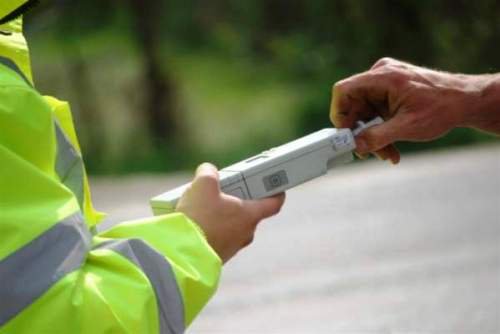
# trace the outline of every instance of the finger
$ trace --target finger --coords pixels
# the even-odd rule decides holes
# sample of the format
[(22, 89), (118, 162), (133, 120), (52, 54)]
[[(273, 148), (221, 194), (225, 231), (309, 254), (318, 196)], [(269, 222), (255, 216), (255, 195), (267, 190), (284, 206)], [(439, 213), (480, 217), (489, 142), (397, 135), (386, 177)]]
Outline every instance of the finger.
[(400, 160), (400, 153), (398, 149), (393, 145), (389, 145), (379, 150), (374, 153), (379, 159), (383, 160), (387, 160), (391, 161), (392, 164), (398, 164)]
[(377, 115), (377, 110), (373, 108), (373, 106), (366, 102), (366, 100), (357, 98), (349, 95), (345, 95), (341, 93), (335, 93), (331, 103), (331, 108), (330, 117), (333, 124), (338, 128), (353, 128), (358, 120), (367, 120), (373, 118)]
[(285, 197), (285, 193), (281, 193), (270, 197), (258, 200), (252, 200), (244, 201), (245, 208), (252, 216), (256, 218), (257, 222), (263, 219), (274, 215), (278, 213), (284, 203)]
[(339, 82), (334, 85), (330, 110), (330, 119), (336, 127), (343, 127), (352, 128), (357, 120), (367, 120), (375, 115), (389, 116), (390, 110), (388, 110), (389, 98), (404, 81), (405, 78), (400, 72), (383, 69), (377, 69), (355, 75)]
[(196, 171), (194, 181), (193, 179), (192, 187), (198, 189), (198, 191), (202, 191), (208, 194), (215, 194), (219, 192), (219, 178), (217, 168), (213, 165), (209, 163), (204, 163), (197, 167)]
[(378, 151), (387, 146), (402, 138), (401, 117), (396, 116), (383, 123), (369, 128), (360, 133), (355, 139), (356, 143), (356, 152), (360, 154), (366, 154), (366, 153)]

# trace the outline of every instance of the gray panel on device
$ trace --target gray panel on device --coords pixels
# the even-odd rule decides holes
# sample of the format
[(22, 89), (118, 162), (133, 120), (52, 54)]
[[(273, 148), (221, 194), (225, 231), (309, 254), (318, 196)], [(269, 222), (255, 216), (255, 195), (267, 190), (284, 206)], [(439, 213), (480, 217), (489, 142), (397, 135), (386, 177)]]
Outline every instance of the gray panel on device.
[[(244, 199), (257, 199), (267, 197), (284, 191), (326, 173), (328, 169), (352, 160), (352, 151), (355, 147), (353, 133), (348, 129), (340, 129), (328, 128), (316, 132), (281, 146), (263, 152), (250, 158), (227, 167), (219, 171), (221, 190), (225, 193)], [(167, 213), (174, 211), (178, 200), (189, 185), (187, 184), (162, 194), (151, 199), (151, 205), (155, 215)]]

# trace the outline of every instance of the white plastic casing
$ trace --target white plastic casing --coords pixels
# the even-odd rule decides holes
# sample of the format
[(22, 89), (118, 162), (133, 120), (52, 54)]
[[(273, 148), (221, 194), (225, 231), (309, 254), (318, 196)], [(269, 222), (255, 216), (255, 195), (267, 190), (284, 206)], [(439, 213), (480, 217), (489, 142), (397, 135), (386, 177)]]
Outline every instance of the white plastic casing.
[[(326, 174), (329, 169), (335, 166), (352, 160), (352, 152), (355, 148), (353, 133), (348, 129), (326, 128), (281, 146), (263, 152), (257, 155), (227, 167), (219, 171), (221, 190), (225, 193), (244, 199), (257, 199), (267, 197), (284, 191), (319, 176)], [(182, 186), (152, 198), (150, 203), (155, 215), (165, 214), (174, 211), (177, 202), (189, 184)]]

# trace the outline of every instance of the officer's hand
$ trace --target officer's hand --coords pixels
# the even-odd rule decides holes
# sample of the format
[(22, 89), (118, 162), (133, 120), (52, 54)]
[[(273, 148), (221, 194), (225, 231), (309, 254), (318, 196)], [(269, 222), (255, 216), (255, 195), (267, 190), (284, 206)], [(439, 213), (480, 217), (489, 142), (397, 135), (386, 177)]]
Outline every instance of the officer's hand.
[(367, 129), (356, 139), (358, 153), (362, 156), (370, 152), (375, 153), (379, 158), (398, 163), (401, 155), (392, 143), (399, 141), (427, 141), (442, 136), (454, 127), (467, 125), (467, 113), (477, 109), (478, 96), (481, 92), (481, 83), (477, 76), (458, 75), (430, 70), (389, 58), (382, 58), (370, 70), (338, 82), (334, 86), (330, 113), (330, 117), (335, 126), (341, 128), (352, 128), (358, 120), (368, 121), (376, 116), (381, 116), (387, 121), (383, 124)]
[(278, 213), (285, 200), (284, 194), (260, 200), (244, 200), (224, 194), (220, 190), (217, 170), (213, 165), (206, 163), (199, 166), (194, 179), (191, 185), (182, 196), (177, 206), (176, 210), (185, 214), (196, 222), (203, 230), (209, 243), (218, 254), (225, 263), (240, 250), (252, 242), (257, 224), (263, 219)]

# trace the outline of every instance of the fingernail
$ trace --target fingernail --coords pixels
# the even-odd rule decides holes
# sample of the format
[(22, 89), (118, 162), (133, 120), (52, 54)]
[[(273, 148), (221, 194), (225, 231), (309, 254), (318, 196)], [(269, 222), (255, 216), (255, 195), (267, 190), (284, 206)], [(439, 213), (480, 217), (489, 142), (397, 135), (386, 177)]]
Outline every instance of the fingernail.
[(355, 155), (360, 159), (364, 160), (368, 158), (370, 156), (367, 154), (363, 154), (356, 152), (355, 151)]
[(391, 157), (391, 159), (390, 159), (392, 164), (395, 165), (397, 165), (399, 162), (399, 158), (397, 157)]
[(216, 167), (210, 163), (205, 162), (201, 164), (200, 164), (197, 169), (197, 172), (199, 172), (203, 170), (212, 170), (216, 169)]

